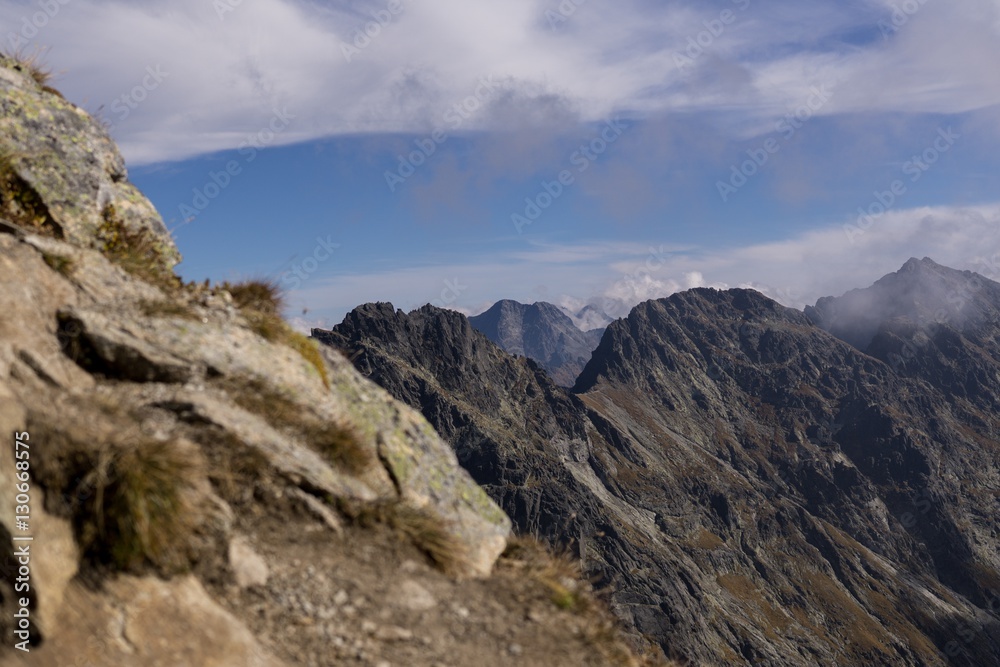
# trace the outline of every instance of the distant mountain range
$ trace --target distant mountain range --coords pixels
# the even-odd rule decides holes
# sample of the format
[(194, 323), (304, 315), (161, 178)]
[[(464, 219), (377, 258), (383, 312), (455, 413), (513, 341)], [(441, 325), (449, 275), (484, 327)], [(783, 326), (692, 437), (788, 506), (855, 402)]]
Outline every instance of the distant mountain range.
[[(468, 318), (473, 327), (510, 354), (525, 356), (538, 362), (551, 376), (556, 383), (567, 387), (572, 386), (600, 341), (604, 328), (585, 331), (580, 330), (572, 319), (557, 306), (543, 301), (528, 305), (509, 300), (501, 300), (484, 313)], [(578, 316), (585, 318), (599, 317), (598, 310), (587, 307)]]
[[(454, 448), (461, 463), (511, 517), (518, 529), (571, 549), (595, 580), (607, 586), (615, 610), (636, 636), (691, 664), (788, 666), (1000, 666), (1000, 285), (977, 275), (914, 259), (867, 289), (821, 300), (805, 312), (789, 309), (752, 290), (696, 289), (640, 304), (625, 318), (610, 323), (569, 391), (557, 385), (541, 360), (569, 373), (567, 362), (587, 339), (569, 335), (554, 305), (501, 302), (474, 322), (457, 313), (428, 306), (406, 314), (385, 303), (361, 306), (330, 332), (315, 330), (314, 337), (350, 352), (356, 367), (401, 400), (417, 408)], [(494, 338), (539, 360), (515, 357), (490, 340)], [(572, 354), (559, 349), (559, 340), (577, 346)]]

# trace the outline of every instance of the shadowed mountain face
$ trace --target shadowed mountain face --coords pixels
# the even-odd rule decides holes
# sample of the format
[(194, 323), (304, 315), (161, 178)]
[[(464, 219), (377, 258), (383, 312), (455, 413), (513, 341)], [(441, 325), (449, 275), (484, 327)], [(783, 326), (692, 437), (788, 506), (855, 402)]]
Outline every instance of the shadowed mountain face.
[(525, 356), (538, 362), (559, 385), (568, 387), (573, 385), (600, 340), (603, 329), (581, 331), (569, 316), (556, 306), (543, 302), (527, 305), (509, 300), (502, 300), (480, 315), (468, 318), (473, 326), (510, 354)]
[[(749, 290), (696, 290), (638, 305), (627, 318), (612, 323), (570, 394), (556, 386), (529, 360), (512, 358), (477, 333), (461, 315), (428, 307), (406, 315), (387, 306), (363, 306), (332, 332), (314, 335), (355, 353), (357, 367), (400, 399), (418, 408), (458, 452), (460, 460), (520, 527), (572, 548), (595, 577), (608, 584), (617, 614), (638, 633), (696, 664), (811, 665), (1000, 665), (1000, 452), (995, 405), (1000, 367), (988, 344), (999, 333), (988, 316), (963, 333), (939, 324), (922, 350), (932, 350), (936, 360), (899, 366), (871, 357), (814, 325), (810, 318)], [(981, 279), (972, 301), (996, 309), (995, 284)], [(889, 350), (899, 334), (879, 324), (874, 339)], [(981, 376), (972, 394), (967, 376), (973, 367)]]

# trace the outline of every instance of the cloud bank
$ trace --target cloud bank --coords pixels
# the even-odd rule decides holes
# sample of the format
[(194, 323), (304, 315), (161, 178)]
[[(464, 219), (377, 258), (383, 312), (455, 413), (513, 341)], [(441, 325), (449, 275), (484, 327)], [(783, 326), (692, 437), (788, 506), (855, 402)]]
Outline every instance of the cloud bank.
[[(803, 104), (815, 86), (833, 86), (838, 92), (821, 113), (961, 113), (1000, 105), (1000, 69), (990, 66), (999, 53), (1000, 6), (992, 0), (970, 0), (960, 3), (866, 0), (832, 3), (815, 0), (726, 0), (661, 4), (638, 0), (610, 3), (581, 0), (440, 0), (430, 3), (396, 0), (317, 2), (305, 0), (149, 0), (140, 4), (121, 0), (0, 0), (4, 48), (50, 47), (48, 60), (63, 74), (58, 84), (71, 99), (104, 113), (131, 164), (175, 160), (238, 146), (267, 128), (276, 110), (295, 119), (274, 142), (282, 144), (345, 134), (428, 133), (475, 92), (484, 76), (498, 82), (498, 92), (462, 124), (461, 131), (522, 132), (526, 127), (598, 121), (620, 112), (645, 117), (710, 109), (733, 111), (732, 134), (752, 135), (770, 128), (771, 119)], [(149, 66), (168, 74), (136, 104), (121, 102), (142, 83)]]

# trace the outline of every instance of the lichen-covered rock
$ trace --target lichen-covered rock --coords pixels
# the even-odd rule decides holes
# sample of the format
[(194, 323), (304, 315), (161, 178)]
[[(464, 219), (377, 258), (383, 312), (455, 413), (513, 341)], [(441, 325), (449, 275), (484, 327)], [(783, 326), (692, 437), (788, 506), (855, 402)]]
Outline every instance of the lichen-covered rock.
[(75, 244), (86, 247), (98, 246), (101, 227), (116, 221), (135, 231), (146, 230), (155, 241), (162, 261), (172, 268), (181, 258), (159, 214), (148, 200), (128, 181), (124, 160), (103, 125), (81, 109), (63, 99), (58, 93), (37, 83), (24, 68), (12, 68), (14, 59), (4, 58), (0, 60), (0, 171), (5, 171), (4, 177), (14, 178), (23, 198), (28, 198), (38, 225)]

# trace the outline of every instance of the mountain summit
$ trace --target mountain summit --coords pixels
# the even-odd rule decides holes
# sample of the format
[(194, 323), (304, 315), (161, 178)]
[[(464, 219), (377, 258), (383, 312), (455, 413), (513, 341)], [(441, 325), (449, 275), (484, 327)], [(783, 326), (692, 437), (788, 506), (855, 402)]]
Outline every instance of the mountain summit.
[(510, 354), (524, 356), (536, 361), (562, 386), (572, 386), (600, 340), (603, 329), (583, 331), (576, 326), (571, 318), (555, 305), (543, 301), (528, 305), (510, 300), (502, 300), (480, 315), (468, 318), (475, 328)]
[(923, 329), (933, 324), (946, 324), (954, 329), (961, 330), (997, 316), (1000, 299), (1000, 286), (973, 272), (956, 270), (941, 265), (926, 257), (922, 259), (911, 258), (897, 272), (886, 275), (869, 288), (853, 290), (840, 297), (824, 297), (813, 306), (805, 308), (805, 313), (813, 322), (862, 351), (866, 350), (883, 325), (892, 320), (903, 320)]

